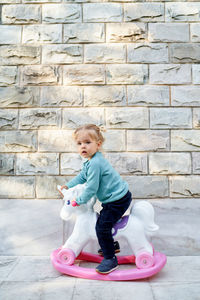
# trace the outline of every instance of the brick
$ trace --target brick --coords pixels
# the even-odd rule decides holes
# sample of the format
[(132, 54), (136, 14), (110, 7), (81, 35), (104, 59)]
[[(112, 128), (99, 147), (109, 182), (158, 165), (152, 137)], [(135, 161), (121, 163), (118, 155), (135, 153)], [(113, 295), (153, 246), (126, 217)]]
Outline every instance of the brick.
[(19, 65), (24, 64), (22, 65), (31, 64), (39, 64), (40, 62), (40, 48), (35, 46), (19, 45), (12, 45), (8, 46), (0, 46), (0, 65)]
[(7, 199), (14, 198), (33, 198), (35, 197), (34, 184), (35, 180), (34, 177), (29, 177), (19, 176), (21, 177), (13, 176), (1, 176), (0, 185), (0, 198), (9, 198)]
[(31, 65), (33, 66), (27, 66), (23, 67), (22, 72), (22, 81), (24, 85), (55, 85), (59, 83), (60, 83), (60, 71), (59, 67), (55, 66), (35, 65)]
[(171, 93), (172, 101), (172, 105), (175, 106), (200, 106), (200, 87), (198, 86), (179, 86), (177, 87), (172, 87)]
[(42, 152), (72, 152), (76, 151), (76, 146), (74, 141), (73, 143), (72, 133), (74, 132), (70, 130), (69, 131), (65, 130), (41, 130), (39, 131), (38, 132), (38, 139), (39, 151)]
[(114, 24), (110, 23), (106, 24), (106, 38), (107, 42), (127, 42), (125, 43), (144, 41), (146, 37), (146, 27), (145, 23), (116, 23), (116, 24)]
[(168, 62), (168, 46), (164, 44), (158, 44), (160, 43), (155, 44), (151, 43), (142, 43), (144, 44), (139, 43), (135, 43), (135, 44), (128, 45), (127, 49), (128, 53), (128, 62), (141, 63), (163, 63)]
[(27, 153), (23, 154), (17, 154), (16, 167), (16, 174), (19, 175), (42, 175), (40, 174), (58, 175), (59, 173), (59, 159), (58, 154), (54, 153)]
[(51, 4), (47, 3), (49, 4), (44, 4), (42, 7), (42, 11), (43, 15), (42, 17), (42, 21), (48, 23), (64, 23), (81, 22), (81, 8), (80, 4), (55, 4)]
[(199, 152), (195, 152), (193, 153), (192, 154), (192, 164), (193, 174), (200, 174), (200, 154)]
[(77, 24), (70, 24), (64, 25), (64, 43), (96, 43), (105, 42), (105, 35), (104, 24), (86, 23), (79, 23)]
[(56, 3), (57, 2), (61, 2), (61, 0), (23, 0), (24, 3), (48, 3), (55, 2)]
[[(72, 2), (77, 3), (85, 3), (88, 1), (86, 0), (75, 0)], [(64, 3), (69, 3), (73, 1), (70, 0), (63, 0)], [(98, 2), (99, 0), (96, 1)], [(62, 0), (60, 0), (60, 1), (61, 1)]]
[(200, 132), (197, 130), (172, 130), (171, 135), (171, 150), (174, 151), (199, 151), (200, 149)]
[(0, 107), (18, 107), (22, 106), (27, 107), (31, 107), (39, 105), (39, 88), (37, 87), (17, 87), (11, 86), (13, 87), (0, 87)]
[(44, 87), (41, 87), (41, 106), (60, 106), (58, 107), (64, 106), (62, 107), (69, 106), (82, 106), (83, 102), (83, 95), (82, 88), (81, 88), (77, 86), (68, 87), (62, 86), (48, 86)]
[(104, 125), (105, 121), (104, 120), (104, 109), (102, 108), (94, 108), (90, 109), (86, 108), (73, 109), (67, 108), (69, 109), (63, 109), (63, 126), (61, 126), (65, 129), (73, 129), (77, 128), (77, 127), (85, 124), (88, 123), (88, 120), (90, 120), (89, 122), (98, 126)]
[(194, 64), (193, 66), (192, 64), (193, 81), (194, 84), (200, 84), (200, 64)]
[(125, 87), (123, 86), (109, 86), (105, 85), (107, 86), (89, 86), (84, 88), (84, 102), (85, 106), (121, 106), (126, 105), (126, 100)]
[(200, 19), (200, 14), (199, 16), (200, 8), (200, 3), (186, 3), (179, 2), (175, 3), (166, 3), (166, 21), (169, 22), (178, 22), (182, 21), (187, 22), (199, 21)]
[(0, 154), (0, 174), (3, 175), (14, 175), (14, 163), (15, 155), (11, 154)]
[(154, 65), (150, 65), (150, 83), (153, 84), (187, 84), (191, 83), (191, 66), (186, 64), (158, 64)]
[(196, 23), (191, 23), (193, 24), (190, 24), (191, 37), (191, 41), (194, 42), (200, 42), (200, 24)]
[(107, 80), (107, 84), (144, 84), (148, 76), (148, 69), (146, 65), (134, 64), (114, 64), (110, 65), (107, 65), (106, 70)]
[(140, 176), (136, 175), (138, 176), (125, 176), (124, 179), (129, 183), (129, 187), (132, 194), (134, 198), (160, 198), (167, 197), (168, 195), (168, 181), (167, 177), (163, 176)]
[(125, 143), (125, 131), (123, 130), (111, 130), (107, 131), (103, 134), (105, 138), (105, 141), (103, 145), (103, 150), (107, 151), (108, 153), (109, 151), (116, 152), (125, 151), (126, 148)]
[(82, 58), (82, 53), (83, 51), (82, 46), (78, 45), (62, 45), (58, 44), (60, 45), (45, 45), (43, 46), (42, 57), (42, 63), (47, 64), (65, 64), (78, 63), (82, 63), (83, 57)]
[(147, 128), (149, 127), (149, 123), (148, 112), (147, 108), (132, 108), (128, 107), (130, 108), (107, 108), (106, 111), (106, 115), (107, 127), (110, 128), (129, 128), (127, 129), (134, 128)]
[(192, 112), (190, 108), (150, 108), (150, 127), (159, 129), (160, 128), (192, 128)]
[(164, 21), (164, 5), (160, 3), (127, 3), (129, 4), (124, 4), (124, 8), (125, 20), (127, 22), (134, 21), (145, 22), (160, 21)]
[(61, 43), (62, 41), (62, 25), (60, 24), (50, 24), (46, 25), (44, 24), (41, 24), (37, 25), (26, 25), (24, 26), (23, 35), (23, 43), (27, 44), (28, 43)]
[(19, 26), (15, 26), (9, 25), (11, 26), (4, 25), (0, 25), (0, 44), (17, 44), (21, 42), (21, 27)]
[(94, 44), (96, 45), (90, 44), (92, 45), (85, 45), (84, 61), (87, 63), (121, 63), (126, 61), (126, 46), (122, 44)]
[(19, 3), (22, 1), (18, 0), (1, 0), (0, 3), (3, 4), (11, 3), (11, 4), (15, 3)]
[(57, 189), (57, 185), (65, 185), (67, 181), (67, 178), (62, 176), (57, 176), (53, 175), (55, 176), (36, 176), (36, 192), (37, 198), (45, 199), (49, 198), (50, 199), (54, 199), (56, 198), (60, 199), (61, 197)]
[(169, 104), (169, 87), (165, 86), (152, 86), (144, 85), (142, 86), (129, 86), (127, 87), (128, 101), (128, 105), (145, 106), (168, 106)]
[(93, 64), (95, 65), (76, 65), (64, 66), (63, 69), (63, 77), (64, 85), (92, 84), (101, 84), (105, 83), (105, 75), (104, 66)]
[(189, 24), (183, 24), (163, 23), (150, 23), (149, 25), (148, 38), (150, 42), (189, 42)]
[(193, 111), (193, 127), (199, 129), (200, 127), (200, 108), (194, 108)]
[(83, 162), (80, 155), (76, 153), (69, 153), (71, 154), (66, 153), (65, 154), (61, 154), (61, 174), (64, 175), (76, 175), (80, 172), (82, 168)]
[(40, 23), (41, 13), (40, 5), (34, 5), (22, 4), (18, 4), (16, 5), (4, 5), (2, 9), (2, 23), (7, 24), (29, 24)]
[(149, 170), (150, 174), (191, 174), (191, 158), (189, 153), (150, 153), (149, 156)]
[(26, 109), (20, 110), (19, 123), (19, 128), (22, 129), (57, 129), (61, 127), (61, 111), (60, 109), (50, 108), (36, 108), (34, 109)]
[(187, 197), (192, 197), (196, 198), (197, 196), (199, 199), (200, 195), (200, 187), (199, 182), (200, 178), (198, 175), (196, 175), (191, 176), (172, 176), (169, 178), (170, 186), (170, 197), (174, 198)]
[(18, 71), (16, 66), (0, 66), (0, 86), (6, 86), (13, 85), (17, 83), (17, 73)]
[(177, 63), (182, 62), (180, 63), (187, 62), (199, 62), (200, 60), (200, 45), (196, 43), (189, 43), (187, 44), (172, 44), (170, 48), (170, 54), (171, 62)]
[(121, 4), (113, 3), (88, 3), (83, 5), (83, 18), (84, 22), (122, 22), (122, 14), (123, 16), (122, 8)]
[(4, 131), (0, 132), (0, 142), (1, 140), (0, 147), (0, 152), (35, 152), (37, 149), (36, 133), (31, 131)]
[(14, 111), (10, 109), (0, 109), (0, 129), (17, 129), (18, 125), (18, 111), (14, 110)]
[(143, 153), (139, 154), (140, 153), (107, 153), (106, 152), (105, 157), (111, 164), (121, 175), (134, 174), (147, 174), (147, 155)]
[(166, 130), (128, 130), (127, 133), (127, 150), (130, 151), (165, 151), (169, 150), (169, 132)]

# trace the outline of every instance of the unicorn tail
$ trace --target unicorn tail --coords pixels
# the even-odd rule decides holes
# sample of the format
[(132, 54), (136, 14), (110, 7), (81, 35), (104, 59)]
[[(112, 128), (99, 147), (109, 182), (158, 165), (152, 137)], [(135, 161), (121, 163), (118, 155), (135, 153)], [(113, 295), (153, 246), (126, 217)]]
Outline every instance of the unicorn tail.
[(142, 200), (137, 202), (133, 205), (131, 212), (132, 215), (137, 217), (141, 220), (144, 225), (144, 228), (147, 233), (151, 233), (156, 231), (160, 228), (159, 227), (154, 221), (154, 209), (151, 203)]

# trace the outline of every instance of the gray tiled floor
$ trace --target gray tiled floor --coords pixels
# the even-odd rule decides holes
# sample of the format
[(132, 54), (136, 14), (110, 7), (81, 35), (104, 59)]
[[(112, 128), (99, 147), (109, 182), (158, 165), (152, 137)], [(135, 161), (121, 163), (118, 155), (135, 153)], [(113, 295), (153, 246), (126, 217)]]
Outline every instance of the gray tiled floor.
[(62, 200), (26, 200), (10, 199), (8, 200), (0, 199), (0, 255), (46, 255), (52, 251), (55, 247), (55, 245), (61, 245), (63, 237), (62, 230), (63, 232), (63, 223), (59, 216), (59, 213), (62, 206)]
[(49, 257), (45, 256), (24, 256), (20, 257), (4, 256), (0, 256), (0, 299), (3, 300), (44, 300), (65, 300), (106, 300), (127, 300), (131, 299), (138, 300), (189, 300), (200, 300), (200, 257), (168, 257), (167, 265), (158, 274), (151, 278), (137, 281), (116, 282), (108, 281), (95, 281), (70, 277), (59, 273), (52, 267)]
[(53, 250), (63, 244), (63, 234), (66, 239), (72, 227), (68, 222), (64, 227), (59, 215), (62, 204), (62, 200), (27, 200), (13, 199), (6, 200), (0, 199), (0, 300), (114, 300), (200, 300), (200, 262), (199, 217), (200, 201), (196, 199), (181, 201), (181, 199), (175, 201), (169, 200), (164, 201), (156, 200), (152, 201), (154, 205), (156, 214), (156, 220), (160, 227), (160, 231), (153, 239), (153, 243), (156, 249), (168, 255), (168, 262), (162, 271), (151, 278), (142, 280), (125, 282), (95, 281), (71, 277), (58, 273), (52, 266), (49, 255)]

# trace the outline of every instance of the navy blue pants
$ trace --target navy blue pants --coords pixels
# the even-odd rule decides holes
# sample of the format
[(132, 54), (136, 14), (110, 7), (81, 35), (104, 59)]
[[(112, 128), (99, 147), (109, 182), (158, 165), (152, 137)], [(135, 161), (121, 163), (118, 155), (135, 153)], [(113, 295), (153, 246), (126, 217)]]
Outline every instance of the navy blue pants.
[(96, 227), (96, 233), (101, 250), (102, 248), (104, 258), (108, 259), (113, 258), (115, 254), (114, 245), (114, 241), (112, 235), (112, 229), (114, 225), (123, 215), (128, 208), (130, 204), (132, 199), (131, 197), (131, 193), (128, 191), (126, 195), (119, 200), (110, 203), (104, 204), (102, 204), (103, 209), (100, 212), (100, 214), (97, 220)]

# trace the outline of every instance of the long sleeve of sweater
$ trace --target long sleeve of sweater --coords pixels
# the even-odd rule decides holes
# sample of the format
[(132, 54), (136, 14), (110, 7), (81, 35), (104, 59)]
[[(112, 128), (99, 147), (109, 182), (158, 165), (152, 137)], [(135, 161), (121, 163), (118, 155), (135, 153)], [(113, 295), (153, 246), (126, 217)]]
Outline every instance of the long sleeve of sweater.
[(83, 204), (90, 200), (93, 196), (95, 196), (99, 188), (100, 176), (100, 168), (98, 164), (91, 163), (88, 169), (87, 174), (87, 179), (86, 188), (80, 197), (77, 198), (76, 201), (79, 204)]
[(66, 186), (69, 188), (71, 188), (79, 184), (82, 184), (86, 182), (86, 178), (83, 169), (78, 175), (68, 182), (67, 182)]

